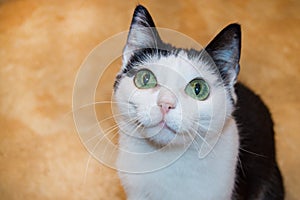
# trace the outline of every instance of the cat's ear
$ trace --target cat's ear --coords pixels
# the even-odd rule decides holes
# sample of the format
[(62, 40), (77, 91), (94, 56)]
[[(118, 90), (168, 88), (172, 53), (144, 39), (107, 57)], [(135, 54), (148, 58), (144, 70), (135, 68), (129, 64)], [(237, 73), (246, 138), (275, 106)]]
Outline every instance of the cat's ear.
[(123, 63), (127, 63), (130, 58), (135, 51), (140, 50), (146, 48), (158, 48), (158, 47), (161, 43), (162, 42), (158, 33), (152, 18), (146, 8), (141, 5), (139, 5), (135, 8), (131, 24), (130, 29), (125, 47), (123, 51)]
[(240, 67), (239, 66), (240, 55), (241, 45), (241, 29), (239, 24), (231, 24), (226, 27), (209, 43), (205, 49), (214, 61), (219, 70), (222, 77), (226, 84), (230, 84), (232, 86), (235, 84)]

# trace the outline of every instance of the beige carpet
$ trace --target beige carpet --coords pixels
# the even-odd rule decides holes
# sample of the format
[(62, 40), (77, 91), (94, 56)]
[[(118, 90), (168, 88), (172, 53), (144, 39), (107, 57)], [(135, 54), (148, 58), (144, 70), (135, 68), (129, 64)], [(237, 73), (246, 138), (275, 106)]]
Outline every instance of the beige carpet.
[[(0, 0), (0, 142), (0, 199), (27, 199), (32, 200), (39, 199), (126, 199), (115, 171), (104, 166), (90, 157), (80, 141), (73, 124), (71, 108), (73, 83), (78, 69), (83, 60), (95, 46), (112, 35), (128, 29), (133, 10), (138, 1), (71, 0), (22, 0)], [(300, 191), (300, 127), (299, 123), (300, 97), (300, 60), (299, 56), (300, 16), (300, 2), (296, 0), (230, 1), (217, 0), (203, 1), (190, 0), (184, 1), (178, 0), (152, 1), (141, 1), (150, 11), (158, 26), (177, 30), (190, 36), (204, 45), (219, 31), (230, 22), (240, 22), (243, 30), (243, 42), (240, 80), (253, 88), (265, 100), (274, 116), (279, 163), (284, 177), (286, 188), (286, 199), (291, 200), (299, 199)], [(107, 90), (111, 90), (108, 83)]]

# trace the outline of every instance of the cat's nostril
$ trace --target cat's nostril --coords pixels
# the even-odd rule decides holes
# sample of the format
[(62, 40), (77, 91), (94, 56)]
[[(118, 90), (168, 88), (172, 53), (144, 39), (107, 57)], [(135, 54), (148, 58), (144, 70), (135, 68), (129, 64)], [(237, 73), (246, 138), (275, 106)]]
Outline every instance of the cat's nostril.
[(159, 106), (160, 106), (162, 111), (164, 112), (162, 113), (166, 113), (169, 112), (170, 109), (174, 109), (176, 107), (174, 105), (167, 103), (160, 103)]

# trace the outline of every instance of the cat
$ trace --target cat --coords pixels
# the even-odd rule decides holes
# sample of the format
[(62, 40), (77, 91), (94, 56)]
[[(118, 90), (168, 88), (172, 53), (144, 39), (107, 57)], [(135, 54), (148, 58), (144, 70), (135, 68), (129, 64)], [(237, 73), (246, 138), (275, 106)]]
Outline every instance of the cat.
[[(192, 199), (214, 200), (241, 199), (275, 200), (284, 199), (283, 181), (276, 161), (273, 124), (269, 111), (260, 98), (245, 86), (237, 81), (240, 67), (239, 63), (241, 46), (241, 29), (239, 24), (231, 24), (226, 27), (202, 50), (176, 48), (162, 41), (150, 14), (144, 6), (138, 5), (134, 12), (126, 44), (123, 53), (122, 67), (116, 78), (114, 86), (114, 96), (121, 117), (118, 121), (119, 127), (119, 141), (120, 151), (117, 160), (118, 173), (122, 184), (129, 200), (151, 200), (165, 199), (169, 200)], [(172, 156), (178, 158), (170, 162)], [(139, 152), (141, 156), (132, 155)], [(184, 149), (183, 154), (177, 153)], [(206, 152), (200, 157), (201, 152)]]

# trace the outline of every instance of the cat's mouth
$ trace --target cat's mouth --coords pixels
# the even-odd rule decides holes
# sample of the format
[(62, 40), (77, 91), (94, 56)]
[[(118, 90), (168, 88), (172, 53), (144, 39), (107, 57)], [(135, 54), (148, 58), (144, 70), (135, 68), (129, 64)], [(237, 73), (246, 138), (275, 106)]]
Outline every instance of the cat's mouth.
[(167, 122), (163, 120), (160, 122), (158, 123), (160, 124), (156, 125), (162, 129), (167, 129), (173, 133), (176, 134), (177, 132), (171, 127), (167, 125), (169, 124), (165, 123)]
[(177, 130), (176, 132), (172, 127), (168, 126), (168, 124), (166, 123), (167, 122), (163, 120), (157, 125), (163, 129), (169, 129), (172, 133), (176, 134)]

